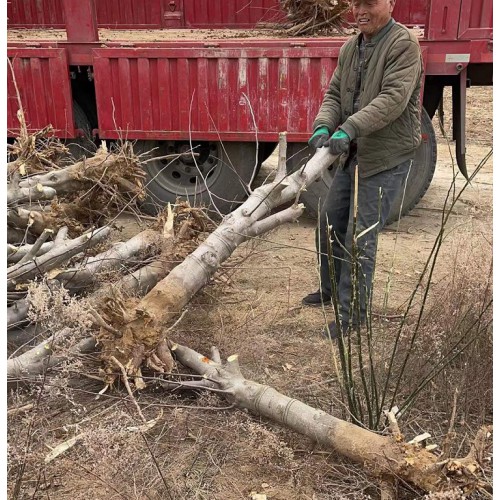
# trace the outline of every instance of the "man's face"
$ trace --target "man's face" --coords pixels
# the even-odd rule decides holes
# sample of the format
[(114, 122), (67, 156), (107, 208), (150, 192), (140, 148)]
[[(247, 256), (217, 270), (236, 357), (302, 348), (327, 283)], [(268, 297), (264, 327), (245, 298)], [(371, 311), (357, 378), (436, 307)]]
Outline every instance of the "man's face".
[(358, 27), (366, 39), (370, 39), (375, 35), (389, 22), (394, 6), (396, 0), (351, 0), (351, 4), (354, 17)]

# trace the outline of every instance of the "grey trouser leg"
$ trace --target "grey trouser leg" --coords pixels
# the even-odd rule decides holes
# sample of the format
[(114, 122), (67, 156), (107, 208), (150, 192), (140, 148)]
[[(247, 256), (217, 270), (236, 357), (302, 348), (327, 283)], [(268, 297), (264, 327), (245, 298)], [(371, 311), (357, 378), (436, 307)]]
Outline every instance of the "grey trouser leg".
[[(332, 286), (328, 264), (327, 224), (331, 226), (330, 234), (333, 254), (337, 289), (341, 317), (343, 321), (348, 321), (352, 292), (352, 261), (354, 174), (357, 161), (355, 157), (343, 170), (338, 168), (320, 214), (319, 232), (317, 232), (317, 247), (320, 257), (321, 288), (324, 293), (332, 296)], [(352, 318), (353, 325), (366, 319), (366, 308), (370, 300), (377, 245), (377, 236), (387, 220), (391, 207), (404, 185), (411, 163), (411, 159), (394, 168), (366, 178), (358, 177), (358, 205), (356, 235), (378, 222), (377, 226), (358, 239), (357, 243), (359, 256), (358, 279), (359, 286), (360, 318), (356, 313)], [(380, 200), (380, 189), (382, 196)]]

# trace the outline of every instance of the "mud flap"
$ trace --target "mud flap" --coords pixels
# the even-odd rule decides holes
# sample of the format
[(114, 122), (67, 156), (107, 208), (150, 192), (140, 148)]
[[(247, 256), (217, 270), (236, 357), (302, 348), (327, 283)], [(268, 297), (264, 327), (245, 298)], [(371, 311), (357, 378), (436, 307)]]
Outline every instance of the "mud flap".
[(466, 160), (465, 156), (466, 152), (466, 137), (465, 133), (466, 113), (466, 100), (467, 78), (467, 69), (463, 68), (458, 76), (458, 80), (453, 83), (452, 88), (453, 118), (453, 138), (456, 143), (456, 156), (457, 164), (461, 173), (463, 174), (467, 181), (469, 181), (466, 164)]

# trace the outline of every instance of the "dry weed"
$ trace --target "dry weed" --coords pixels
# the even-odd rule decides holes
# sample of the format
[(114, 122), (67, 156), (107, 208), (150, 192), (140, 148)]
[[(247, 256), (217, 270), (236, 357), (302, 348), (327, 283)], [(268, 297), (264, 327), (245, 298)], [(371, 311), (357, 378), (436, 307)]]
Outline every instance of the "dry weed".
[[(429, 301), (420, 326), (423, 333), (414, 346), (413, 360), (408, 369), (406, 379), (407, 387), (412, 387), (411, 381), (420, 380), (442, 357), (447, 357), (450, 361), (421, 397), (429, 404), (432, 400), (433, 409), (439, 413), (451, 414), (454, 394), (458, 390), (457, 421), (478, 424), (490, 422), (492, 413), (492, 314), (492, 247), (485, 235), (491, 234), (491, 227), (485, 226), (484, 232), (470, 231), (454, 235), (450, 244), (453, 250), (443, 263), (447, 273), (441, 280), (432, 287)], [(410, 331), (414, 324), (407, 327)], [(460, 352), (469, 343), (465, 351)]]
[(48, 279), (44, 279), (38, 282), (31, 282), (28, 285), (27, 299), (30, 305), (28, 316), (30, 320), (45, 325), (49, 331), (56, 332), (65, 327), (71, 327), (75, 332), (75, 336), (87, 332), (91, 329), (93, 323), (89, 315), (90, 307), (87, 300), (73, 296), (64, 287), (46, 283)]

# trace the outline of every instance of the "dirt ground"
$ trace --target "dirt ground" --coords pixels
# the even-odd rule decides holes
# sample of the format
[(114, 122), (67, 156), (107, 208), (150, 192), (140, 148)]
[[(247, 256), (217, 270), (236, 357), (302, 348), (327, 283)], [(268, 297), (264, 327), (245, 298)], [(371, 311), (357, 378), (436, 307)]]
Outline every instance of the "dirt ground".
[[(160, 388), (151, 388), (136, 397), (147, 419), (159, 418), (152, 430), (135, 431), (140, 422), (133, 406), (121, 388), (96, 399), (101, 384), (80, 374), (98, 374), (88, 358), (80, 367), (68, 367), (42, 388), (24, 389), (8, 403), (10, 408), (35, 401), (35, 409), (9, 417), (9, 488), (11, 492), (18, 478), (23, 477), (19, 498), (76, 499), (249, 499), (316, 500), (377, 498), (377, 487), (362, 470), (313, 445), (306, 439), (265, 420), (238, 409), (210, 394), (167, 393)], [(299, 307), (302, 296), (318, 288), (313, 237), (316, 222), (304, 215), (297, 223), (284, 225), (261, 240), (241, 247), (214, 282), (194, 299), (187, 314), (170, 339), (207, 354), (211, 345), (218, 345), (224, 357), (238, 352), (244, 375), (335, 415), (343, 416), (334, 368), (334, 349), (319, 333), (329, 317), (320, 310)], [(374, 310), (381, 315), (399, 316), (417, 282), (438, 233), (443, 205), (455, 171), (446, 140), (440, 137), (438, 147), (438, 165), (432, 184), (420, 204), (398, 224), (385, 228), (380, 237), (375, 282)], [(492, 239), (492, 162), (490, 158), (453, 209), (433, 281), (437, 283), (447, 275), (449, 258), (464, 249), (466, 240), (484, 241), (485, 252)], [(473, 88), (469, 92), (467, 134), (468, 138), (467, 163), (471, 173), (492, 147), (492, 88)], [(447, 430), (447, 414), (431, 420), (408, 420), (404, 429), (409, 437), (428, 430), (438, 442)], [(43, 461), (49, 450), (73, 436), (80, 436), (77, 445), (48, 464)], [(267, 169), (275, 165), (278, 158), (274, 154), (266, 163)], [(388, 277), (391, 285), (385, 309), (384, 300)], [(405, 498), (419, 498), (418, 493), (407, 489)], [(459, 175), (456, 185), (459, 190), (464, 182)]]

